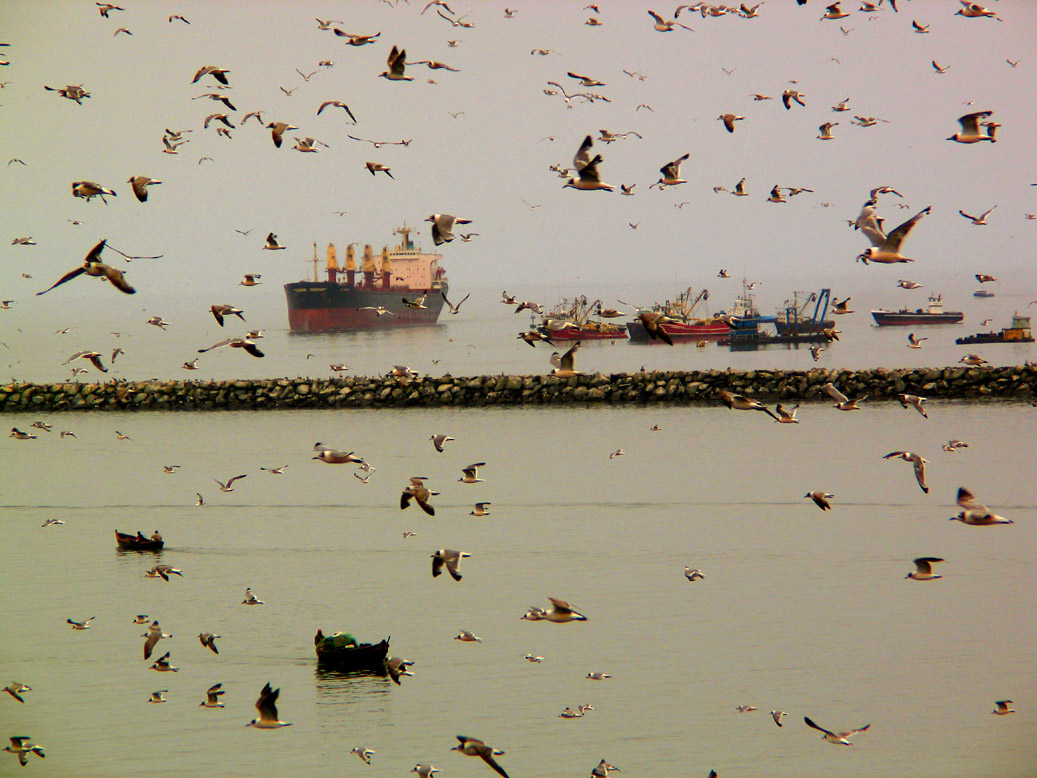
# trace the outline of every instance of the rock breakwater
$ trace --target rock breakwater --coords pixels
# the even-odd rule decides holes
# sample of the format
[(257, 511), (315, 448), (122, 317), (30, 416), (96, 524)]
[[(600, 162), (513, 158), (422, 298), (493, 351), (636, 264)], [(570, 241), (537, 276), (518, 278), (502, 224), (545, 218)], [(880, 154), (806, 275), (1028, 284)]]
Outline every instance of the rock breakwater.
[(776, 370), (602, 373), (560, 378), (550, 375), (449, 376), (409, 378), (377, 377), (291, 378), (219, 381), (160, 381), (34, 384), (12, 383), (0, 386), (0, 412), (31, 412), (78, 410), (183, 410), (478, 406), (582, 403), (599, 404), (701, 403), (715, 401), (720, 389), (745, 394), (764, 401), (796, 401), (827, 400), (823, 384), (831, 381), (850, 397), (869, 395), (872, 400), (891, 399), (904, 392), (935, 398), (1032, 398), (1037, 388), (1037, 368), (1026, 365), (988, 368), (957, 367), (900, 369), (780, 371)]

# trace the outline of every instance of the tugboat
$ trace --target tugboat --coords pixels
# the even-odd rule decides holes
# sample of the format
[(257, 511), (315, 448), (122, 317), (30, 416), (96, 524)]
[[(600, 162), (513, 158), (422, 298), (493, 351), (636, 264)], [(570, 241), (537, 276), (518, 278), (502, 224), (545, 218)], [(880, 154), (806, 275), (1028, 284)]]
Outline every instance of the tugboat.
[(289, 283), (284, 286), (287, 302), (289, 325), (292, 332), (325, 332), (435, 324), (442, 310), (448, 285), (444, 270), (439, 266), (440, 254), (424, 254), (410, 238), (411, 228), (404, 226), (394, 231), (402, 240), (393, 250), (384, 247), (377, 263), (370, 244), (364, 246), (361, 270), (357, 271), (353, 243), (347, 247), (345, 267), (338, 266), (335, 245), (328, 244), (326, 259), (326, 281), (317, 278), (319, 261), (315, 243), (313, 259), (313, 280)]
[(905, 308), (895, 312), (884, 309), (874, 309), (870, 312), (878, 326), (910, 326), (960, 323), (964, 318), (963, 312), (944, 311), (941, 295), (930, 295), (927, 311), (919, 308), (912, 311)]
[[(723, 337), (730, 332), (731, 326), (725, 317), (718, 315), (703, 319), (693, 316), (694, 312), (699, 303), (708, 300), (709, 292), (704, 288), (693, 300), (691, 287), (679, 294), (675, 300), (653, 305), (649, 310), (653, 312), (660, 313), (673, 320), (660, 325), (667, 335), (674, 341), (699, 341), (704, 339)], [(653, 341), (639, 317), (626, 323), (631, 343), (644, 344), (663, 341)]]
[(998, 332), (985, 332), (956, 339), (955, 343), (959, 345), (999, 343), (1030, 343), (1034, 342), (1031, 330), (1031, 318), (1014, 312), (1011, 325)]

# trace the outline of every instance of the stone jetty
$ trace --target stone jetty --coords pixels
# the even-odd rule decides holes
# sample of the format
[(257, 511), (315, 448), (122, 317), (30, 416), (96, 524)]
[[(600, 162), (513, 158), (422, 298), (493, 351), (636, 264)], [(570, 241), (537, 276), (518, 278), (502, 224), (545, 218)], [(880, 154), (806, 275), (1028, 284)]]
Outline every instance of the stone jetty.
[(1005, 398), (1032, 399), (1037, 391), (1037, 367), (1028, 365), (1004, 367), (959, 367), (899, 369), (782, 371), (776, 370), (600, 373), (561, 378), (551, 375), (454, 377), (449, 375), (412, 378), (377, 377), (292, 378), (216, 381), (113, 381), (101, 383), (7, 384), (0, 387), (0, 410), (7, 412), (32, 412), (78, 410), (180, 410), (417, 407), (588, 404), (715, 403), (719, 390), (728, 390), (769, 402), (829, 400), (822, 387), (830, 381), (849, 397), (869, 395), (872, 400), (895, 400), (897, 393), (913, 393), (929, 398)]

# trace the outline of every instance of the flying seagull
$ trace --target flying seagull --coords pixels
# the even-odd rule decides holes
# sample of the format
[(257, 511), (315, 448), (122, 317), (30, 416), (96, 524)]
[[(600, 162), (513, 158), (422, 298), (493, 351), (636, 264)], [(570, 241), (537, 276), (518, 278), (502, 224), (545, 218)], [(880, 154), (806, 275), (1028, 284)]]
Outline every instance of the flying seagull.
[(460, 744), (450, 750), (457, 750), (466, 755), (479, 757), (496, 772), (504, 778), (508, 778), (507, 774), (501, 766), (495, 761), (494, 756), (503, 754), (504, 752), (490, 747), (481, 740), (465, 736), (456, 736)]
[(827, 742), (835, 744), (850, 745), (849, 738), (855, 734), (865, 731), (870, 727), (870, 723), (861, 728), (846, 731), (834, 732), (825, 729), (817, 725), (808, 717), (804, 717), (805, 723), (810, 727), (818, 730), (823, 733), (823, 737)]
[(81, 266), (63, 276), (51, 286), (36, 295), (41, 295), (84, 273), (89, 276), (106, 278), (115, 288), (127, 294), (133, 294), (136, 290), (125, 281), (123, 272), (100, 261), (100, 256), (106, 245), (106, 239), (99, 241), (88, 253)]
[(448, 572), (455, 581), (459, 581), (463, 578), (458, 569), (460, 559), (472, 556), (468, 553), (451, 549), (439, 549), (432, 556), (432, 576), (435, 577), (441, 575), (443, 566), (446, 566)]
[(279, 721), (276, 705), (280, 690), (271, 688), (268, 681), (261, 691), (255, 705), (259, 713), (259, 718), (251, 721), (247, 726), (263, 729), (274, 729), (292, 725), (288, 722)]

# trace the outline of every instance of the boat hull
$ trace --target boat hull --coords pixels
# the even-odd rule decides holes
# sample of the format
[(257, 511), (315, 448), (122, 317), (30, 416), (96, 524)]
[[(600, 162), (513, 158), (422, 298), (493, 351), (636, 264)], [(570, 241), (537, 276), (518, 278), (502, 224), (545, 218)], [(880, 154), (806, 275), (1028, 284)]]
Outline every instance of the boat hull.
[[(431, 290), (398, 288), (382, 289), (368, 289), (327, 281), (320, 282), (304, 281), (284, 285), (287, 302), (289, 326), (292, 332), (320, 332), (362, 330), (408, 326), (428, 326), (437, 322), (444, 305), (440, 289)], [(425, 308), (415, 309), (404, 304), (403, 299), (413, 300), (426, 293)], [(376, 311), (364, 309), (383, 307), (388, 313), (380, 315)], [(448, 288), (444, 283), (441, 290), (447, 292)]]
[(1003, 331), (996, 333), (980, 333), (955, 339), (955, 344), (960, 345), (1006, 343), (1030, 343), (1034, 342), (1034, 338), (1022, 332)]
[(878, 326), (916, 326), (959, 323), (963, 321), (965, 315), (961, 312), (929, 313), (922, 311), (910, 312), (906, 311), (894, 312), (888, 311), (874, 310), (870, 312)]
[(123, 550), (146, 551), (155, 551), (162, 550), (164, 546), (164, 541), (160, 540), (153, 540), (149, 538), (142, 540), (135, 534), (120, 533), (117, 529), (115, 532), (118, 547)]
[(355, 647), (330, 650), (317, 650), (317, 659), (320, 666), (346, 672), (373, 671), (385, 674), (385, 662), (389, 645), (388, 638), (376, 644), (360, 644)]
[[(729, 335), (731, 327), (725, 322), (703, 323), (688, 324), (679, 322), (673, 322), (660, 325), (664, 332), (674, 341), (695, 341), (713, 338), (719, 338)], [(661, 343), (664, 341), (652, 339), (639, 319), (634, 321), (627, 322), (626, 326), (632, 343)]]
[(568, 328), (556, 331), (551, 331), (546, 329), (540, 330), (545, 334), (549, 336), (552, 340), (573, 341), (580, 340), (607, 340), (628, 339), (628, 333), (619, 329), (606, 331), (598, 330), (576, 329)]

